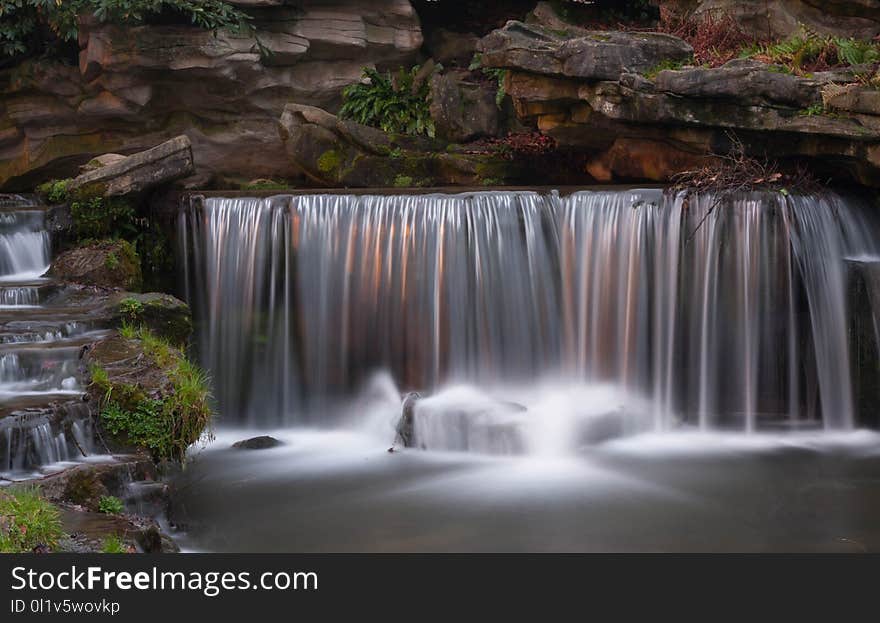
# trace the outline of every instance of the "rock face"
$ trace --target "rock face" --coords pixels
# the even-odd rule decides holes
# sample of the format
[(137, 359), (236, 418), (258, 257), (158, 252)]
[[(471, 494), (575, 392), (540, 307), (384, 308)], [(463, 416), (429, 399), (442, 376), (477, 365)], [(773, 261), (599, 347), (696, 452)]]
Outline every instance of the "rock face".
[(390, 136), (379, 130), (339, 118), (323, 110), (313, 107), (291, 104), (286, 107), (279, 122), (279, 130), (288, 158), (314, 181), (327, 186), (372, 187), (376, 188), (455, 185), (483, 185), (487, 183), (502, 183), (516, 176), (515, 167), (509, 162), (494, 154), (479, 155), (454, 151), (444, 142), (423, 137), (403, 136)]
[(140, 290), (142, 280), (140, 264), (131, 244), (123, 240), (99, 242), (71, 249), (60, 254), (53, 261), (49, 271), (51, 276), (62, 281), (109, 288), (119, 288), (127, 290)]
[(499, 134), (501, 129), (501, 111), (496, 101), (496, 91), (483, 84), (469, 82), (463, 76), (463, 72), (450, 72), (443, 74), (435, 74), (431, 81), (431, 97), (430, 112), (435, 124), (438, 136), (451, 142), (460, 143), (483, 137), (493, 137)]
[(411, 65), (422, 43), (419, 19), (408, 0), (291, 0), (283, 3), (260, 1), (244, 5), (254, 18), (257, 39), (269, 54), (262, 56), (253, 38), (221, 31), (214, 33), (186, 25), (148, 25), (128, 28), (84, 22), (80, 28), (79, 67), (37, 59), (0, 72), (0, 188), (27, 189), (46, 179), (70, 177), (92, 157), (110, 151), (128, 155), (184, 133), (192, 142), (198, 171), (254, 178), (296, 175), (283, 153), (274, 124), (286, 103), (293, 102), (330, 107), (337, 105), (344, 87), (359, 80), (364, 66), (396, 67)]
[(99, 194), (105, 196), (119, 196), (142, 193), (161, 184), (171, 182), (195, 173), (191, 144), (188, 136), (182, 135), (151, 148), (128, 157), (113, 158), (114, 154), (107, 154), (94, 160), (106, 163), (82, 174), (75, 178), (68, 187), (69, 192), (84, 191), (95, 188), (98, 192), (87, 194)]
[[(692, 67), (682, 63), (685, 47), (663, 42), (662, 53), (654, 40), (637, 51), (623, 51), (614, 36), (604, 43), (578, 31), (562, 42), (563, 35), (513, 22), (480, 41), (484, 65), (509, 69), (506, 88), (521, 119), (555, 138), (560, 145), (583, 152), (589, 157), (585, 169), (598, 181), (644, 179), (662, 182), (681, 171), (703, 162), (728, 149), (734, 131), (749, 153), (784, 159), (810, 159), (823, 174), (880, 187), (880, 109), (874, 90), (860, 86), (852, 71), (833, 71), (802, 77), (786, 73), (784, 69), (752, 60), (734, 60), (719, 68)], [(597, 49), (587, 60), (575, 62), (570, 50)], [(655, 71), (659, 66), (674, 57), (682, 69)], [(671, 50), (679, 55), (660, 58)], [(655, 70), (643, 69), (653, 62)]]

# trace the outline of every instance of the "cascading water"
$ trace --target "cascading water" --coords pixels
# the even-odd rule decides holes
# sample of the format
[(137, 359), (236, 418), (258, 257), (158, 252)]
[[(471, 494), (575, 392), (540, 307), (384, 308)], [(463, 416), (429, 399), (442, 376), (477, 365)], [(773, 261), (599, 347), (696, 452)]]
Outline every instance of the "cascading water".
[[(181, 223), (188, 296), (196, 311), (202, 360), (213, 375), (220, 408), (227, 420), (268, 424), (310, 422), (339, 396), (346, 396), (375, 370), (389, 370), (399, 387), (431, 393), (444, 386), (468, 384), (509, 399), (521, 409), (500, 409), (503, 422), (515, 420), (534, 430), (562, 408), (552, 396), (570, 395), (574, 420), (616, 412), (644, 411), (641, 425), (660, 430), (687, 424), (702, 428), (750, 431), (769, 426), (819, 426), (846, 430), (855, 424), (848, 338), (848, 257), (878, 258), (880, 228), (857, 199), (756, 194), (730, 198), (670, 196), (655, 190), (582, 192), (561, 198), (557, 193), (507, 192), (409, 196), (310, 195), (197, 201)], [(432, 399), (417, 409), (425, 438), (446, 438), (431, 416)], [(598, 388), (611, 407), (595, 412), (595, 394), (552, 389), (560, 384)], [(527, 388), (541, 386), (540, 397), (527, 397)], [(487, 406), (474, 421), (486, 422)]]
[[(51, 240), (45, 225), (45, 207), (38, 205), (32, 198), (16, 195), (0, 195), (0, 474), (4, 480), (25, 477), (40, 466), (82, 457), (93, 450), (90, 411), (80, 399), (79, 364), (80, 342), (65, 343), (67, 339), (86, 333), (90, 323), (67, 319), (58, 320), (47, 306), (61, 287), (43, 276), (50, 264)], [(34, 309), (42, 310), (38, 318), (34, 318)]]

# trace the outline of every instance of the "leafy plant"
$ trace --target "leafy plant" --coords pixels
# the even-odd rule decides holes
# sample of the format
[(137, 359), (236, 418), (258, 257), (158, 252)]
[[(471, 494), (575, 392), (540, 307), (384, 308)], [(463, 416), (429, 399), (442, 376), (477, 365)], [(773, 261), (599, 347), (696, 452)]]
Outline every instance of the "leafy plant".
[(778, 63), (797, 71), (801, 71), (810, 68), (820, 68), (880, 63), (880, 44), (851, 38), (823, 36), (803, 27), (798, 33), (784, 40), (760, 46), (754, 46), (743, 51), (743, 57), (764, 58), (774, 63)]
[(105, 198), (101, 196), (94, 196), (89, 198), (75, 199), (70, 203), (71, 215), (77, 237), (81, 239), (88, 238), (98, 239), (105, 238), (129, 238), (134, 237), (139, 233), (135, 221), (135, 210), (130, 202), (120, 198)]
[(124, 24), (135, 24), (144, 22), (148, 17), (165, 13), (173, 13), (181, 16), (200, 28), (212, 30), (252, 31), (250, 16), (223, 0), (3, 0), (0, 4), (0, 55), (9, 57), (24, 54), (32, 51), (49, 38), (64, 42), (77, 40), (80, 17), (92, 15), (101, 22)]
[(142, 302), (132, 297), (126, 297), (118, 304), (118, 311), (125, 321), (132, 323), (136, 322), (140, 318), (144, 311), (144, 306)]
[(421, 67), (417, 65), (407, 71), (402, 68), (395, 73), (387, 72), (383, 74), (371, 68), (365, 68), (363, 74), (364, 82), (348, 86), (343, 93), (344, 103), (340, 111), (341, 118), (350, 119), (362, 124), (377, 127), (388, 133), (435, 136), (435, 126), (430, 114), (429, 101), (430, 91), (428, 77), (420, 73)]
[(490, 68), (482, 67), (482, 58), (480, 54), (476, 53), (473, 58), (468, 69), (471, 71), (479, 70), (484, 74), (496, 82), (497, 86), (496, 94), (495, 98), (496, 106), (500, 109), (508, 92), (506, 92), (505, 80), (508, 74), (508, 70), (497, 68)]
[(52, 204), (57, 204), (65, 202), (68, 196), (68, 187), (72, 180), (70, 179), (63, 179), (61, 180), (52, 180), (38, 186), (36, 191), (45, 196), (48, 202)]
[(820, 103), (813, 104), (813, 105), (798, 112), (799, 116), (814, 116), (823, 114), (826, 112), (824, 106)]
[(59, 511), (55, 506), (43, 498), (38, 489), (30, 487), (20, 488), (19, 487), (0, 490), (0, 553), (16, 553), (29, 552), (39, 545), (44, 545), (50, 548), (55, 547), (63, 534)]
[(100, 499), (98, 508), (99, 512), (114, 515), (123, 513), (124, 507), (123, 502), (118, 498), (114, 496), (102, 496)]
[(105, 538), (102, 544), (101, 553), (108, 554), (125, 554), (131, 552), (125, 544), (123, 540), (117, 535), (110, 535)]

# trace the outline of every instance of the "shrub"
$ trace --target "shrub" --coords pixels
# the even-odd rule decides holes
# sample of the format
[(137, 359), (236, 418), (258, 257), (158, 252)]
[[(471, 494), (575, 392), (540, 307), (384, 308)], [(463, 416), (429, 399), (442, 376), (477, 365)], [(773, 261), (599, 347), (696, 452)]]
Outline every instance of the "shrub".
[(42, 497), (37, 488), (11, 488), (0, 491), (0, 553), (16, 553), (29, 552), (39, 545), (45, 545), (51, 548), (55, 547), (63, 534), (60, 516), (57, 508)]
[(425, 75), (420, 66), (414, 66), (408, 72), (402, 68), (393, 75), (389, 72), (382, 74), (374, 69), (366, 68), (363, 73), (364, 82), (348, 86), (343, 93), (344, 103), (340, 111), (340, 117), (353, 120), (359, 123), (379, 128), (389, 133), (435, 136), (435, 126), (430, 114), (429, 100), (430, 92), (429, 81), (430, 75)]
[(38, 193), (44, 195), (49, 203), (53, 204), (64, 203), (67, 199), (68, 193), (67, 189), (72, 179), (63, 179), (61, 180), (52, 180), (40, 185), (36, 189)]
[(101, 196), (94, 196), (85, 198), (73, 198), (70, 204), (71, 215), (76, 236), (81, 239), (122, 238), (126, 239), (136, 237), (139, 231), (135, 221), (135, 210), (130, 202), (121, 198), (105, 198)]
[(123, 502), (118, 498), (114, 496), (101, 496), (98, 507), (99, 512), (107, 514), (120, 514), (123, 512), (124, 508)]
[(235, 31), (250, 30), (250, 16), (222, 0), (5, 0), (0, 5), (0, 56), (10, 57), (38, 51), (51, 47), (53, 41), (68, 42), (77, 40), (78, 34), (78, 22), (82, 16), (92, 15), (101, 22), (125, 24), (141, 23), (150, 16), (171, 13), (181, 16), (197, 26), (209, 30), (227, 29)]

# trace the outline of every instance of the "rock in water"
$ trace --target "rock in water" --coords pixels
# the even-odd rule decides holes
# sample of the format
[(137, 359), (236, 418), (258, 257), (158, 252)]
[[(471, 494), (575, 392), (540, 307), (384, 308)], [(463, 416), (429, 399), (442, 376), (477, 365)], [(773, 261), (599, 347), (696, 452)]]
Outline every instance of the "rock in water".
[(401, 418), (398, 422), (396, 429), (397, 437), (395, 443), (401, 444), (405, 447), (413, 447), (415, 442), (414, 435), (414, 411), (416, 402), (421, 398), (420, 394), (414, 392), (407, 394), (403, 402)]
[(232, 447), (236, 449), (259, 450), (272, 448), (284, 445), (282, 442), (270, 436), (260, 436), (240, 441), (233, 444)]

